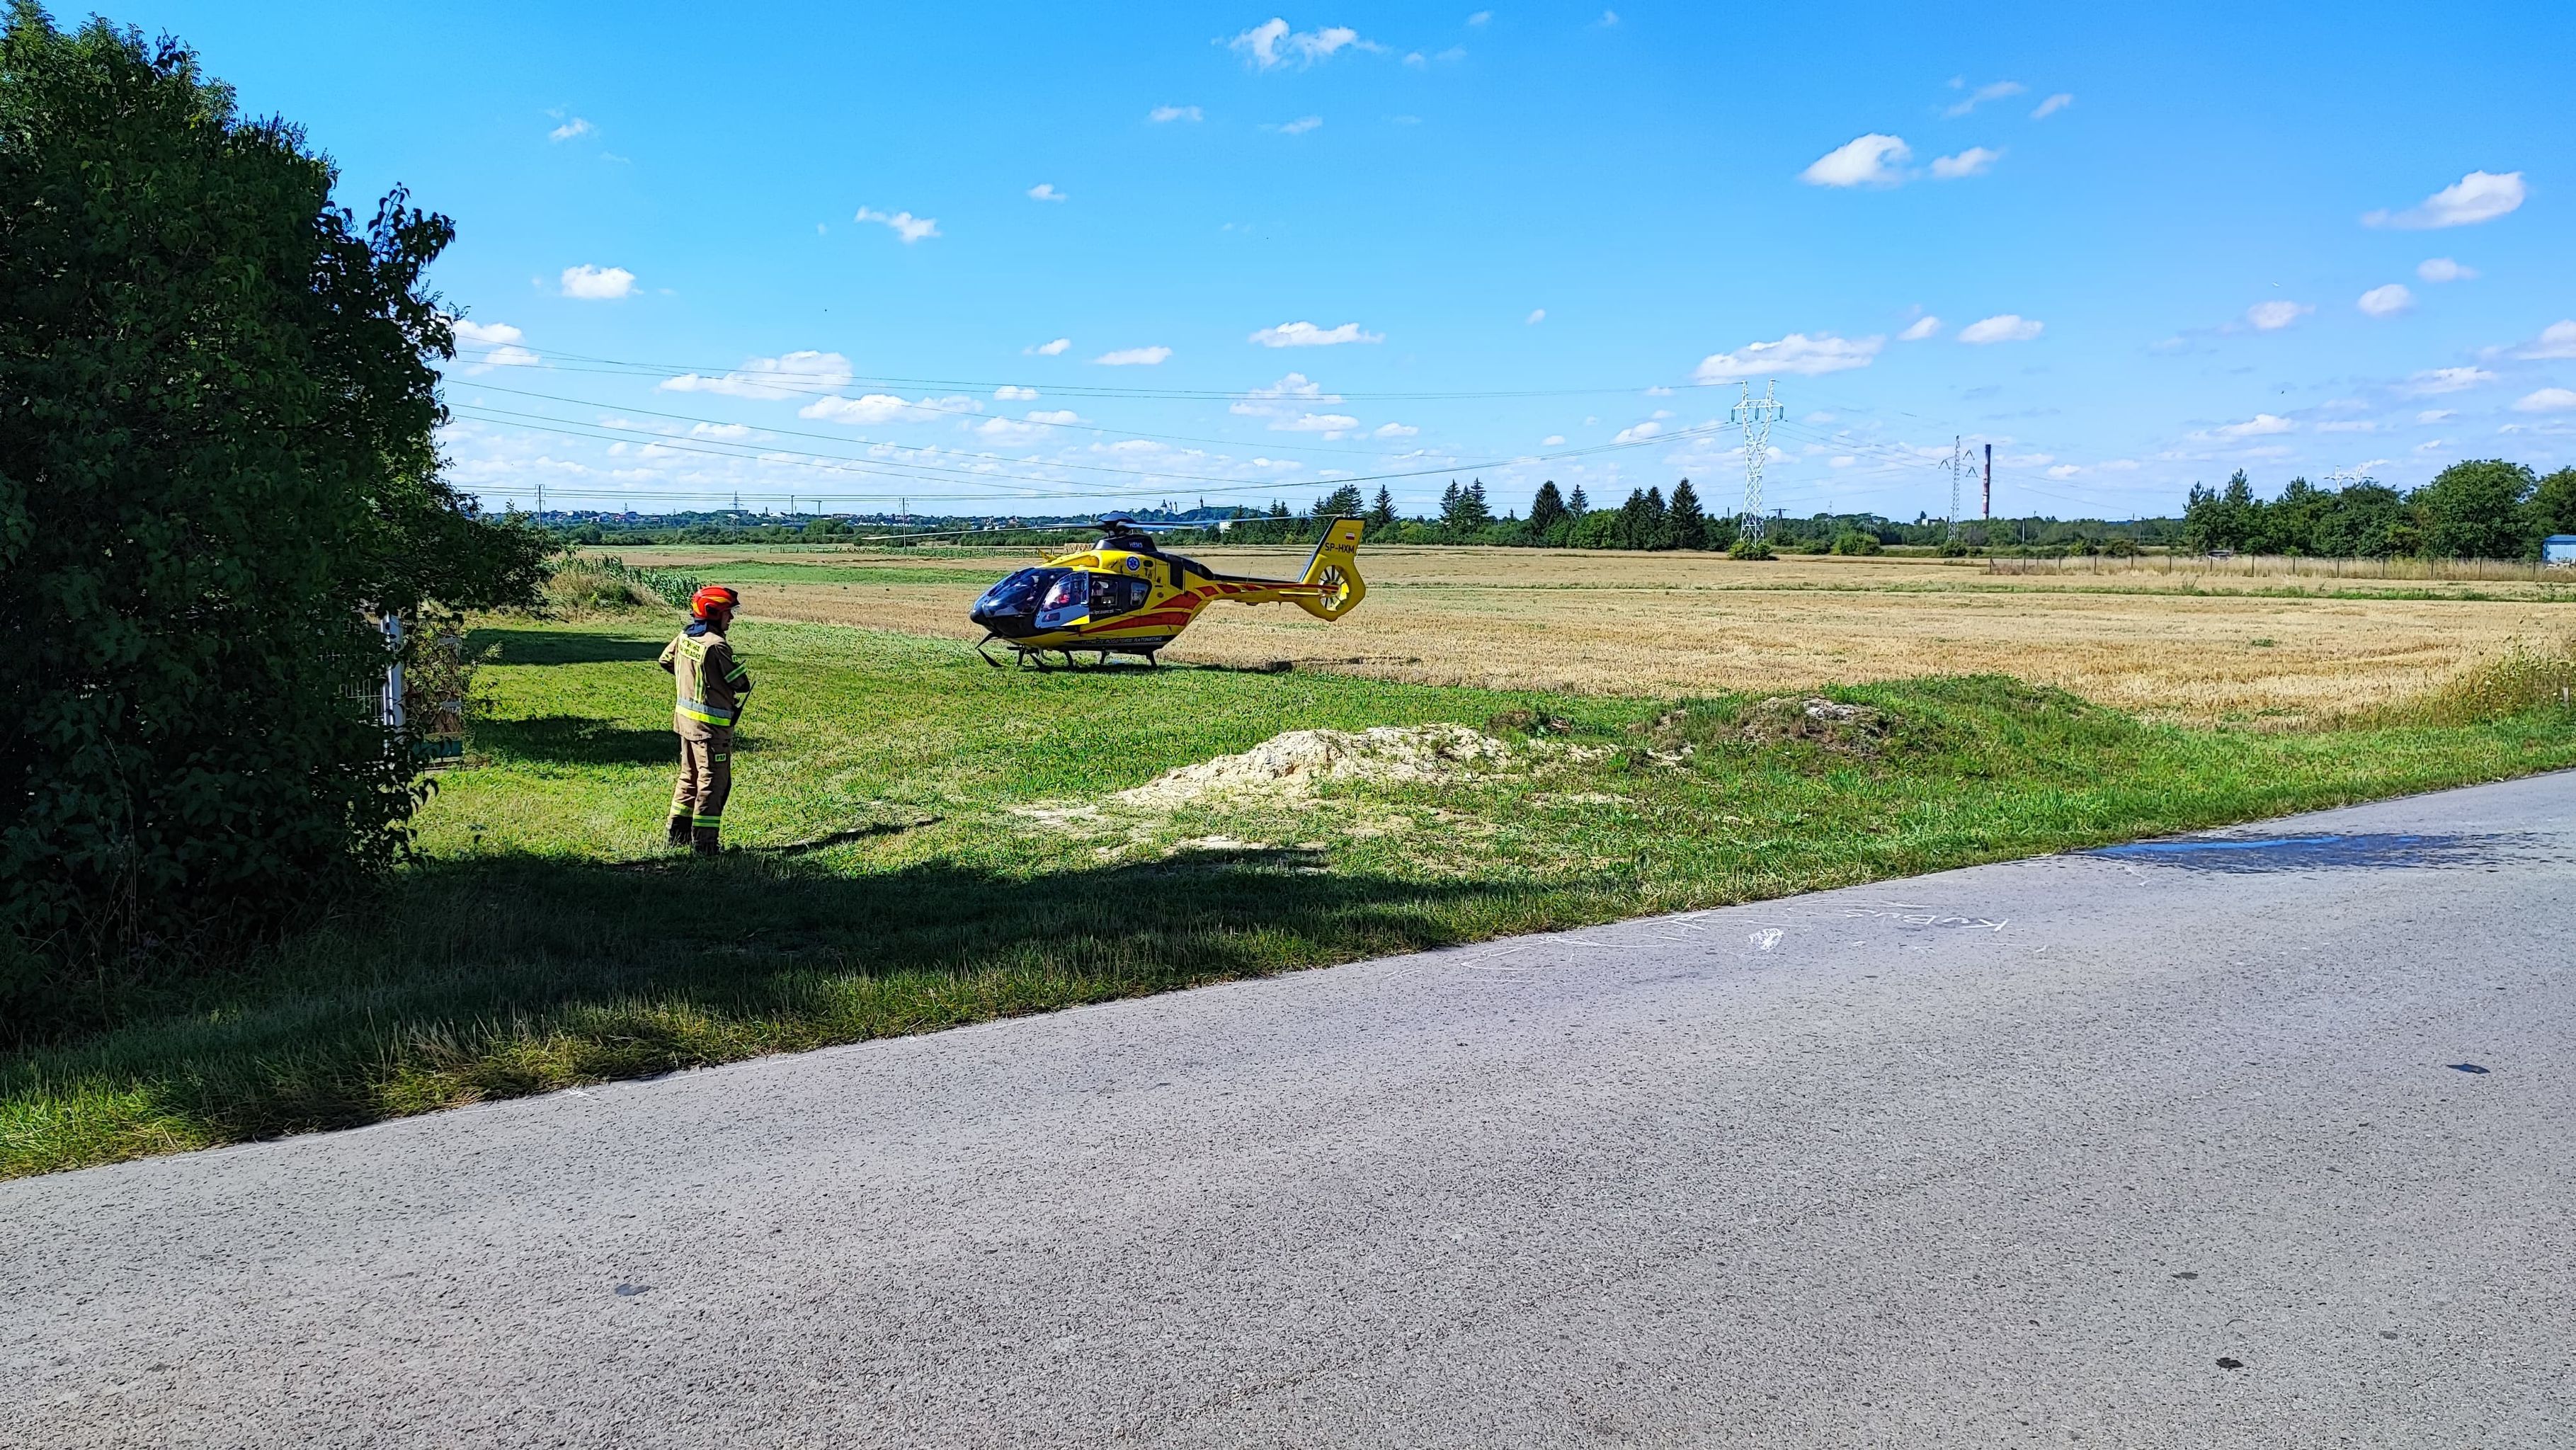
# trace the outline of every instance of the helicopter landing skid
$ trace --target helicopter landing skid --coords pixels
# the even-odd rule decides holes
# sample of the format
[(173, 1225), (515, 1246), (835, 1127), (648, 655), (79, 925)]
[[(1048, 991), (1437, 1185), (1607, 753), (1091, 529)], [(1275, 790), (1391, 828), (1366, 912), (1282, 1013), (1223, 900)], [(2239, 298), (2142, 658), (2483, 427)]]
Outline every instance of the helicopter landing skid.
[[(1085, 668), (1078, 659), (1079, 654), (1091, 654), (1095, 659), (1090, 669), (1106, 668), (1114, 655), (1129, 655), (1142, 659), (1147, 667), (1159, 669), (1158, 650), (1105, 648), (1072, 649), (1051, 647), (1037, 648), (1000, 641), (1015, 652), (1011, 666), (1051, 673), (1060, 669), (1069, 671)], [(998, 669), (1006, 667), (985, 648), (1000, 638), (989, 633), (974, 649), (986, 664)], [(1048, 655), (1061, 655), (1062, 665), (1049, 664)]]

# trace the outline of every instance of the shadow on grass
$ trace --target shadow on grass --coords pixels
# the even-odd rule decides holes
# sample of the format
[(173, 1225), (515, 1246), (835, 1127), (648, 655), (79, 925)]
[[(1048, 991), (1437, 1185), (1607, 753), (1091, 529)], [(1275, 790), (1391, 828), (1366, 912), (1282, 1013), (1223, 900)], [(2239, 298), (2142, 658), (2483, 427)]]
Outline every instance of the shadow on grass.
[(671, 765), (678, 759), (676, 737), (670, 729), (642, 730), (621, 727), (607, 720), (573, 716), (548, 716), (517, 719), (477, 719), (471, 727), (474, 746), (502, 758), (565, 764), (610, 765)]
[(496, 664), (541, 666), (596, 663), (657, 662), (664, 644), (648, 640), (621, 639), (588, 632), (505, 629), (477, 629), (468, 634), (467, 647), (476, 651), (488, 646), (499, 646)]
[(846, 875), (812, 853), (737, 853), (647, 870), (519, 856), (428, 866), (401, 883), (368, 918), (332, 922), (275, 953), (254, 973), (199, 985), (193, 999), (99, 1037), (0, 1061), (0, 1099), (59, 1093), (82, 1083), (115, 1099), (132, 1129), (85, 1120), (78, 1134), (6, 1145), (0, 1177), (166, 1150), (174, 1121), (204, 1144), (355, 1125), (436, 1107), (924, 1030), (1456, 942), (1536, 917), (1546, 899), (1507, 882), (1422, 882), (1324, 871), (1317, 853), (1247, 848), (1026, 877), (942, 860), (874, 875)]

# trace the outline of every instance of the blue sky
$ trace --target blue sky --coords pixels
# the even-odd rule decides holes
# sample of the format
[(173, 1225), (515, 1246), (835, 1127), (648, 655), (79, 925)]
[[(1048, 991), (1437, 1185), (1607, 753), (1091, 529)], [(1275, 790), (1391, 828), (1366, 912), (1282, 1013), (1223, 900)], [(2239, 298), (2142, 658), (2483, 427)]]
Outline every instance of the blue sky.
[(2345, 470), (2409, 486), (2461, 456), (2576, 463), (2576, 107), (2565, 102), (2576, 9), (2565, 4), (1873, 7), (1601, 6), (688, 6), (162, 4), (111, 15), (188, 41), (252, 112), (286, 114), (339, 163), (350, 205), (402, 182), (461, 229), (435, 280), (478, 335), (451, 373), (453, 474), (491, 505), (650, 508), (697, 504), (1050, 513), (1160, 500), (1305, 504), (1338, 478), (1386, 476), (1410, 510), (1469, 475), (1516, 508), (1543, 477), (1610, 499), (1687, 475), (1718, 508), (1742, 497), (1742, 437), (1723, 426), (1743, 378), (1787, 405), (1765, 468), (1770, 506), (1944, 513), (1952, 437), (1995, 445), (1997, 513), (2172, 513), (2187, 485), (2245, 467), (2263, 491)]

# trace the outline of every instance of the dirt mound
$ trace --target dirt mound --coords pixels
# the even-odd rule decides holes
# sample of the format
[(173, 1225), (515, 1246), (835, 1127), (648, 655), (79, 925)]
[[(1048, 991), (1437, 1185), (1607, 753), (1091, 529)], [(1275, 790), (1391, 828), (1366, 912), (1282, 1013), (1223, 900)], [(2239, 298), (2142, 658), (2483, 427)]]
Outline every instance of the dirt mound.
[(1742, 719), (1744, 739), (1759, 746), (1800, 740), (1834, 750), (1863, 755), (1876, 754), (1892, 723), (1883, 711), (1867, 706), (1837, 702), (1822, 698), (1771, 697), (1745, 708)]
[(1110, 797), (1125, 805), (1167, 809), (1212, 795), (1245, 792), (1299, 794), (1325, 781), (1416, 783), (1466, 779), (1499, 771), (1511, 763), (1511, 745), (1462, 724), (1432, 724), (1408, 727), (1378, 727), (1356, 732), (1328, 729), (1285, 731), (1245, 752), (1174, 769), (1145, 784)]

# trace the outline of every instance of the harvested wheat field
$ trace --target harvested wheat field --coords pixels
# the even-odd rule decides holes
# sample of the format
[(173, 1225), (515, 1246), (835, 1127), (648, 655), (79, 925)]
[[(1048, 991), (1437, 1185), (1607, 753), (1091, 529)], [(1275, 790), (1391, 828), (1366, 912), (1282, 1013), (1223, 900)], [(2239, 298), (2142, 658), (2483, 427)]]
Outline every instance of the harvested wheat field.
[[(2456, 579), (2415, 564), (2346, 566), (2283, 560), (2001, 563), (1899, 559), (1788, 558), (1763, 564), (1707, 555), (1419, 548), (1362, 551), (1369, 598), (1349, 619), (1329, 626), (1289, 608), (1212, 608), (1165, 658), (1177, 662), (1334, 669), (1428, 683), (1560, 688), (1592, 692), (1783, 691), (1928, 673), (2003, 672), (2068, 688), (2103, 703), (2164, 718), (2310, 720), (2383, 704), (2430, 687), (2517, 640), (2554, 646), (2576, 631), (2576, 590), (2506, 566)], [(976, 638), (964, 612), (985, 583), (1028, 560), (1020, 555), (936, 556), (920, 552), (796, 554), (674, 549), (628, 552), (633, 562), (689, 567), (716, 579), (729, 561), (741, 567), (747, 613)], [(1295, 549), (1220, 549), (1196, 555), (1228, 572), (1294, 574), (1304, 555)]]

